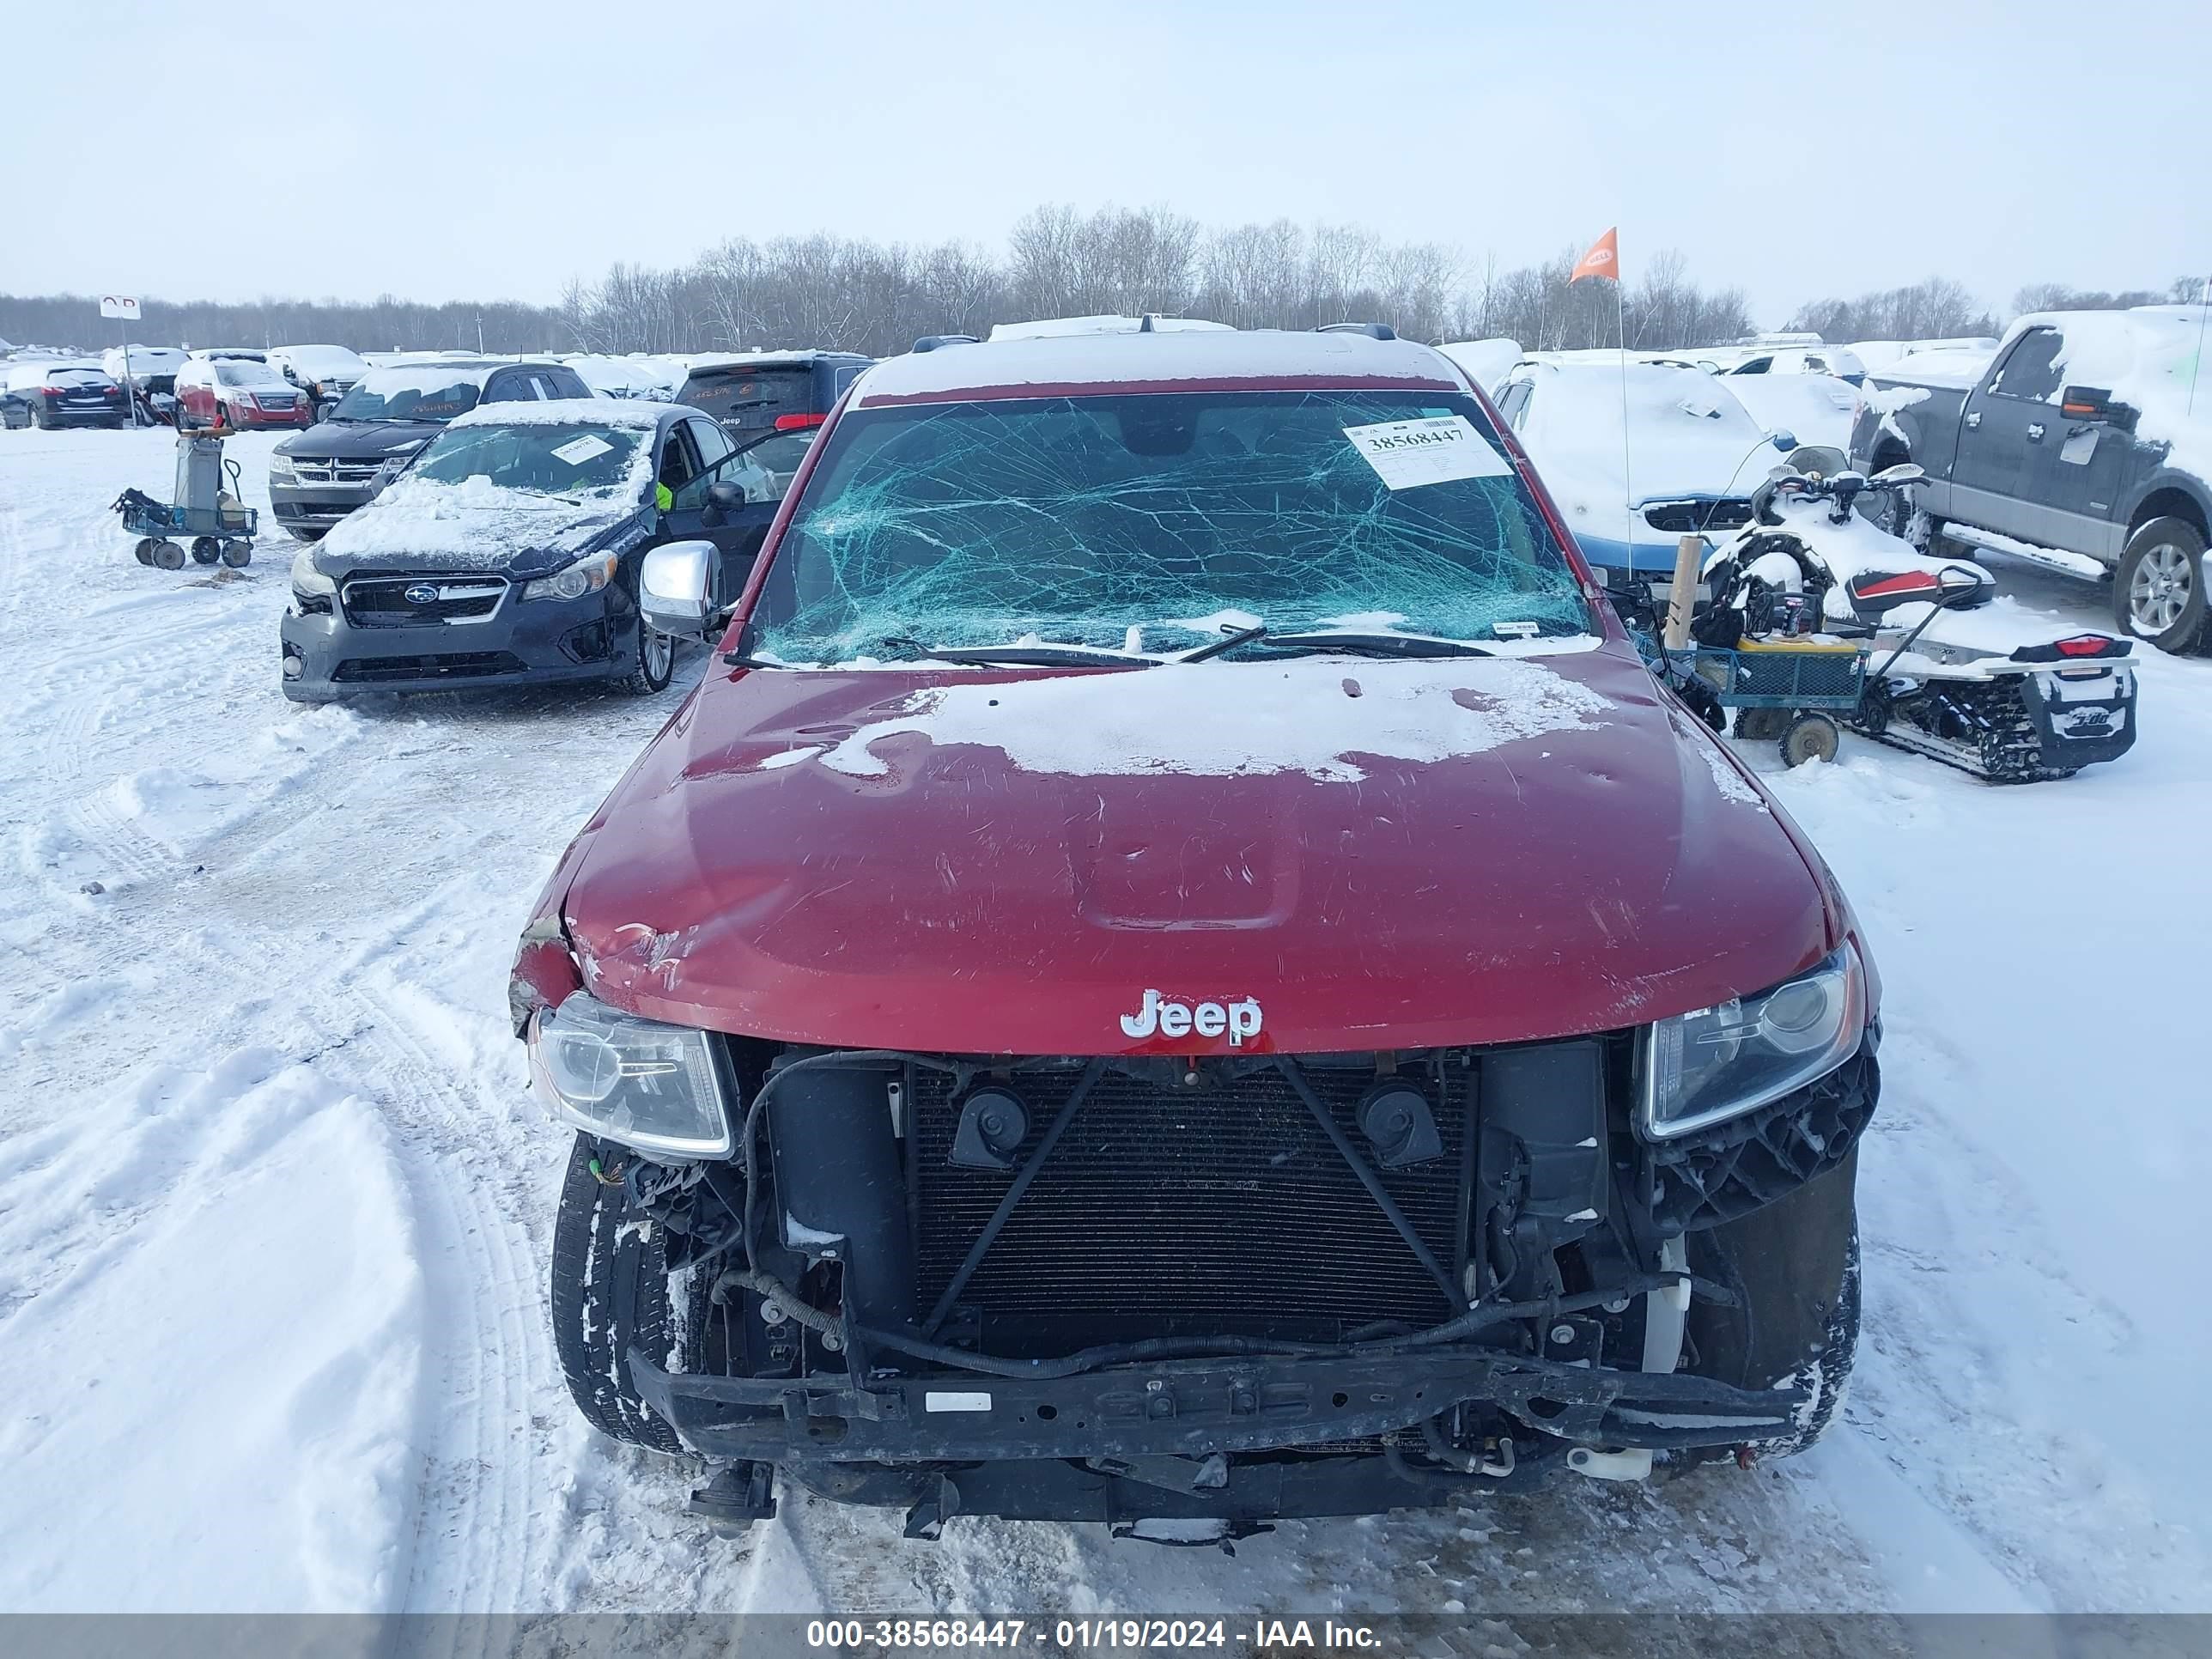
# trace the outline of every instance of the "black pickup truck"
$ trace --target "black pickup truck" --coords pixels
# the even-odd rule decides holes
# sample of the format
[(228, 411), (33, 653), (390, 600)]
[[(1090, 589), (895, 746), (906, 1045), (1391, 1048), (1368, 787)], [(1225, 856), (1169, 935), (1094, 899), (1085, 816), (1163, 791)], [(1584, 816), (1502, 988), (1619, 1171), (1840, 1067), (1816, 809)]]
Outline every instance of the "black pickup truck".
[(2203, 307), (2157, 306), (2130, 311), (2045, 313), (2021, 318), (1978, 379), (1942, 371), (1941, 354), (1917, 368), (1911, 356), (1869, 377), (1850, 440), (1853, 463), (1869, 471), (1910, 459), (1926, 471), (1910, 535), (1927, 546), (1946, 534), (1971, 543), (1992, 535), (2000, 548), (2085, 578), (2112, 577), (2114, 620), (2126, 632), (2171, 652), (2211, 646), (2204, 554), (2212, 522), (2212, 374), (2197, 388)]

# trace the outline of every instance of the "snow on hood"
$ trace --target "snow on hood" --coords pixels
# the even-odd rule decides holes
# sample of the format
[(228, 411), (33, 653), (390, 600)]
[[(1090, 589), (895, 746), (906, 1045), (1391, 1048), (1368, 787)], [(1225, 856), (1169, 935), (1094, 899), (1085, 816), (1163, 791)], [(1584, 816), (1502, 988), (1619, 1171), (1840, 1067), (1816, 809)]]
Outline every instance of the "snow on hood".
[(2204, 306), (2154, 306), (2122, 312), (2077, 312), (2031, 314), (2019, 319), (2007, 333), (2008, 341), (2033, 326), (2058, 329), (2063, 343), (2056, 361), (2062, 372), (2061, 385), (2046, 400), (2056, 406), (2066, 385), (2102, 388), (2139, 411), (2138, 438), (2169, 444), (2168, 465), (2212, 481), (2212, 374), (2204, 374), (2200, 352), (2209, 339)]
[(540, 493), (502, 487), (478, 476), (457, 484), (405, 477), (334, 526), (317, 549), (318, 563), (404, 561), (451, 569), (504, 570), (526, 553), (545, 556), (528, 562), (550, 568), (582, 550), (595, 536), (638, 506), (635, 500), (602, 492), (574, 505)]
[(1280, 664), (1194, 664), (1117, 672), (1109, 683), (1091, 673), (927, 687), (908, 696), (900, 714), (860, 726), (837, 744), (769, 757), (768, 767), (812, 760), (854, 777), (882, 777), (891, 766), (873, 745), (903, 734), (918, 734), (935, 746), (977, 745), (996, 750), (1021, 771), (1091, 776), (1163, 775), (1234, 777), (1295, 772), (1332, 781), (1364, 777), (1358, 756), (1426, 762), (1481, 753), (1510, 742), (1601, 724), (1611, 702), (1590, 687), (1527, 659), (1389, 663), (1316, 658)]
[[(1677, 497), (1748, 495), (1781, 457), (1764, 442), (1765, 431), (1723, 381), (1697, 368), (1630, 362), (1626, 372), (1629, 452), (1624, 459), (1623, 368), (1616, 362), (1535, 363), (1515, 378), (1528, 378), (1534, 386), (1517, 434), (1574, 532), (1617, 538), (1627, 526), (1628, 505)], [(1676, 537), (1650, 527), (1638, 515), (1632, 525), (1637, 543), (1673, 547)]]
[(1810, 373), (1730, 376), (1729, 389), (1759, 425), (1769, 431), (1790, 430), (1802, 445), (1824, 445), (1848, 452), (1850, 435), (1859, 397), (1856, 388), (1837, 376)]

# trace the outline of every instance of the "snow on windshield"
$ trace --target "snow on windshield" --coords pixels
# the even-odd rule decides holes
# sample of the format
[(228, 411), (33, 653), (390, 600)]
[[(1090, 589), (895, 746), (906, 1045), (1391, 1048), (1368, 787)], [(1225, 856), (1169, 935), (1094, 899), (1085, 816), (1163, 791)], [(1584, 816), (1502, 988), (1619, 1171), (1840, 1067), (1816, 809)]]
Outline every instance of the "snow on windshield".
[(453, 367), (424, 364), (373, 370), (342, 399), (333, 415), (339, 421), (403, 421), (443, 422), (475, 407), (489, 366)]
[[(1581, 634), (1589, 621), (1574, 576), (1527, 490), (1491, 442), (1473, 401), (1439, 392), (1326, 391), (988, 400), (866, 410), (845, 418), (783, 539), (755, 616), (757, 648), (787, 661), (840, 661), (912, 640), (939, 647), (1005, 644), (1023, 637), (1119, 648), (1185, 649), (1218, 635), (1194, 619), (1234, 610), (1261, 617), (1279, 634), (1353, 614), (1389, 613), (1409, 633), (1497, 640), (1500, 624), (1526, 624), (1546, 635)], [(1480, 450), (1480, 475), (1392, 484), (1348, 430), (1404, 420), (1451, 426)]]
[(428, 446), (410, 472), (419, 481), (459, 484), (479, 478), (504, 489), (555, 495), (576, 496), (598, 492), (637, 494), (644, 481), (641, 459), (650, 460), (649, 450), (639, 430), (605, 424), (456, 422)]

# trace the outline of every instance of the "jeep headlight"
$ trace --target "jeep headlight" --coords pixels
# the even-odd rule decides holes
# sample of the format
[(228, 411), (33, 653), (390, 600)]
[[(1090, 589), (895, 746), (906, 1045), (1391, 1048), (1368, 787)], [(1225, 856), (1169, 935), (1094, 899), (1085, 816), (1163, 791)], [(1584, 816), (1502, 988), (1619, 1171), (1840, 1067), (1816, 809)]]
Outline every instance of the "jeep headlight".
[(551, 576), (526, 582), (520, 597), (525, 601), (542, 599), (574, 600), (604, 588), (613, 578), (618, 564), (617, 556), (609, 553), (581, 558)]
[(291, 567), (289, 579), (294, 593), (302, 599), (327, 600), (335, 596), (336, 580), (319, 569), (313, 561), (313, 548), (303, 546), (295, 556)]
[(1685, 1134), (1764, 1106), (1815, 1080), (1850, 1058), (1861, 1042), (1866, 1017), (1865, 975), (1856, 948), (1847, 942), (1814, 968), (1765, 992), (1656, 1022), (1648, 1030), (1640, 1123), (1646, 1135), (1661, 1139)]
[(533, 1081), (558, 1117), (595, 1135), (653, 1154), (687, 1160), (726, 1158), (735, 1146), (720, 1077), (705, 1031), (631, 1016), (579, 991), (533, 1021), (528, 1041)]

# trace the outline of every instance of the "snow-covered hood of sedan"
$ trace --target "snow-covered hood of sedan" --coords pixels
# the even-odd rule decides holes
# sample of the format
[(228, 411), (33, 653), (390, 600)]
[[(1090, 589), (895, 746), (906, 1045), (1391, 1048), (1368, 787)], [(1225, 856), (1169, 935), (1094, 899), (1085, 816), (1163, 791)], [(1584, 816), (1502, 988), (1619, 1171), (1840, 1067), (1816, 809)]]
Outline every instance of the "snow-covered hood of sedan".
[(404, 479), (333, 527), (318, 549), (318, 562), (331, 569), (379, 565), (510, 571), (562, 564), (626, 517), (641, 514), (637, 502), (626, 494), (603, 493), (584, 496), (577, 505), (545, 494), (499, 486), (479, 476), (455, 484), (416, 478)]

